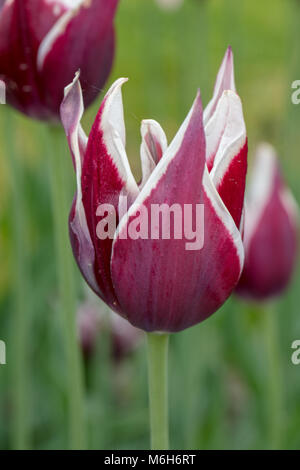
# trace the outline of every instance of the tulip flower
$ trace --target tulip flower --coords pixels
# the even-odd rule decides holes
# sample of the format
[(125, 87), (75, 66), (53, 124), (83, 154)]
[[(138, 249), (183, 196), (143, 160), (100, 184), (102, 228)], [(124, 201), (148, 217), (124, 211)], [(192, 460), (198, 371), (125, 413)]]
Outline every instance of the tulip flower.
[(97, 295), (115, 311), (135, 326), (148, 332), (149, 384), (152, 448), (163, 449), (168, 447), (167, 390), (166, 376), (168, 333), (180, 331), (204, 320), (221, 307), (237, 284), (243, 267), (244, 252), (240, 229), (242, 219), (247, 165), (247, 142), (241, 102), (234, 89), (232, 49), (228, 49), (218, 75), (212, 100), (203, 114), (199, 91), (191, 109), (170, 145), (161, 126), (155, 120), (143, 120), (141, 128), (142, 139), (141, 150), (142, 180), (138, 185), (132, 174), (125, 150), (125, 132), (121, 88), (127, 79), (118, 79), (106, 94), (88, 138), (81, 127), (80, 121), (84, 110), (79, 74), (65, 91), (65, 97), (61, 107), (61, 115), (76, 172), (77, 190), (70, 213), (69, 223), (70, 235), (74, 256), (84, 278)]
[(84, 101), (86, 107), (93, 101), (105, 83), (110, 71), (114, 54), (114, 31), (113, 22), (118, 0), (8, 0), (1, 2), (0, 11), (0, 78), (6, 83), (7, 102), (30, 117), (45, 120), (59, 120), (59, 107), (62, 100), (64, 87), (73, 79), (75, 71), (81, 69), (81, 79), (84, 86)]
[[(203, 122), (201, 99), (198, 94), (188, 115), (171, 144), (167, 147), (167, 139), (160, 125), (152, 120), (143, 121), (141, 154), (143, 175), (140, 187), (132, 175), (125, 151), (125, 130), (123, 118), (121, 87), (126, 80), (121, 78), (113, 84), (104, 99), (88, 139), (79, 124), (83, 110), (82, 96), (78, 75), (68, 88), (61, 109), (62, 120), (67, 134), (77, 175), (77, 192), (70, 216), (70, 232), (74, 255), (85, 279), (95, 292), (114, 310), (135, 326), (146, 331), (177, 332), (200, 322), (211, 315), (224, 303), (238, 282), (243, 266), (244, 252), (239, 228), (242, 218), (247, 160), (247, 142), (241, 102), (235, 91), (224, 89), (224, 85), (233, 85), (232, 52), (228, 50), (217, 79), (214, 96), (205, 113)], [(125, 238), (134, 220), (146, 209), (150, 212), (151, 206), (163, 203), (194, 206), (201, 203), (204, 207), (204, 246), (197, 250), (186, 250), (186, 239), (144, 239), (143, 235), (137, 239)], [(97, 226), (100, 219), (98, 205), (111, 204), (115, 210), (118, 224), (112, 238), (98, 239)], [(128, 199), (128, 211), (120, 218), (120, 196)]]
[(267, 144), (261, 144), (258, 149), (253, 173), (246, 203), (244, 242), (245, 250), (245, 266), (236, 291), (239, 295), (261, 301), (281, 294), (288, 284), (295, 266), (297, 247), (298, 213), (298, 209), (291, 193), (284, 183), (276, 154), (273, 148)]

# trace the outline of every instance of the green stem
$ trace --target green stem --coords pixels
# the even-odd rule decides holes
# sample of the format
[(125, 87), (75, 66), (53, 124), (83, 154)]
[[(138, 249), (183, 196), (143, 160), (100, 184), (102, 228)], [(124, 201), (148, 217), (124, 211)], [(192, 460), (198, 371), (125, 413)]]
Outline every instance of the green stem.
[[(197, 388), (197, 380), (201, 372), (199, 362), (194, 360), (195, 354), (194, 346), (199, 342), (200, 332), (197, 327), (186, 329), (181, 336), (180, 351), (182, 361), (179, 366), (183, 368), (182, 374), (179, 378), (179, 387), (183, 380), (185, 384), (185, 407), (182, 407), (182, 413), (180, 414), (183, 425), (183, 432), (185, 448), (191, 450), (195, 448), (196, 428), (199, 423), (195, 418), (199, 401), (199, 395), (195, 391)], [(208, 340), (205, 334), (201, 342), (201, 346), (203, 349), (203, 342)]]
[(74, 262), (71, 251), (68, 233), (68, 226), (67, 221), (71, 203), (68, 190), (69, 173), (71, 169), (68, 165), (69, 161), (64, 149), (65, 141), (64, 134), (60, 128), (50, 127), (49, 157), (51, 174), (51, 187), (55, 237), (56, 256), (56, 260), (58, 275), (58, 283), (60, 291), (60, 309), (63, 316), (64, 326), (63, 331), (66, 351), (67, 365), (68, 390), (70, 446), (71, 449), (85, 449), (85, 434), (83, 388), (83, 379), (82, 360), (78, 344), (75, 313), (76, 311), (76, 293), (74, 281)]
[(169, 334), (164, 334), (148, 333), (148, 364), (149, 386), (150, 414), (151, 444), (151, 450), (167, 450), (169, 447), (168, 420), (168, 385), (167, 368), (168, 360), (168, 350)]
[(13, 306), (11, 342), (12, 346), (12, 356), (11, 367), (12, 371), (13, 393), (12, 448), (18, 450), (29, 449), (29, 432), (27, 411), (28, 409), (28, 392), (27, 388), (28, 380), (27, 366), (28, 362), (28, 355), (27, 332), (29, 312), (28, 297), (29, 290), (28, 285), (28, 260), (26, 246), (25, 234), (26, 216), (25, 191), (22, 167), (17, 157), (15, 144), (16, 140), (15, 130), (16, 125), (12, 111), (7, 106), (4, 120), (5, 126), (5, 137), (4, 142), (6, 146), (7, 162), (10, 167), (12, 182), (12, 236), (13, 246), (12, 250), (13, 276)]
[(262, 313), (264, 320), (264, 336), (266, 349), (267, 359), (268, 375), (267, 379), (266, 402), (267, 420), (269, 444), (271, 449), (279, 449), (281, 444), (282, 432), (282, 428), (283, 398), (282, 393), (283, 389), (280, 362), (280, 357), (278, 349), (278, 342), (277, 319), (276, 310), (271, 305), (267, 305)]

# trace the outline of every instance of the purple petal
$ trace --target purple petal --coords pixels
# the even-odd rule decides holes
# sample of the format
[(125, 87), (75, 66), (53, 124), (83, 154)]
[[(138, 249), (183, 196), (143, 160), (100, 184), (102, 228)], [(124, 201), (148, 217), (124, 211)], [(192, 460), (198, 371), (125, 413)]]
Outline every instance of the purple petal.
[(89, 231), (96, 255), (95, 266), (95, 274), (99, 288), (104, 295), (104, 299), (112, 308), (117, 309), (117, 304), (110, 273), (110, 263), (112, 244), (112, 239), (108, 238), (100, 240), (97, 234), (97, 225), (100, 221), (97, 211), (100, 204), (110, 204), (118, 217), (120, 196), (127, 196), (129, 205), (135, 199), (139, 191), (130, 169), (125, 149), (125, 131), (121, 87), (127, 79), (119, 79), (111, 87), (104, 99), (93, 126), (90, 134), (83, 164), (81, 182), (83, 204), (87, 220)]

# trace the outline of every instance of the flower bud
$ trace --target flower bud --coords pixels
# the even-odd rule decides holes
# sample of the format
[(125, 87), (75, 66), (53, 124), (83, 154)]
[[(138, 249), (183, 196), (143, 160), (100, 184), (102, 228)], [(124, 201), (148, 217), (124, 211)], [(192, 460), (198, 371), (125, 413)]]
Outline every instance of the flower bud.
[(239, 295), (258, 300), (264, 300), (270, 297), (278, 295), (285, 289), (289, 282), (295, 265), (297, 249), (298, 208), (294, 199), (283, 180), (277, 157), (273, 148), (267, 144), (261, 144), (258, 149), (254, 168), (246, 201), (244, 236), (245, 256), (245, 263), (243, 272), (236, 290)]

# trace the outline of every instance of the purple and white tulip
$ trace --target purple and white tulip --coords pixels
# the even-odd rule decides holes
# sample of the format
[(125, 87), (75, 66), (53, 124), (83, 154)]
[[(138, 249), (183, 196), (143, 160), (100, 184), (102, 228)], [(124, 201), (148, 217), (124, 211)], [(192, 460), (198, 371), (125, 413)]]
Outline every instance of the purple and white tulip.
[(45, 120), (59, 120), (59, 109), (63, 96), (64, 89), (72, 80), (76, 71), (81, 69), (81, 80), (85, 106), (91, 104), (103, 86), (110, 72), (114, 55), (114, 30), (113, 23), (118, 0), (7, 0), (0, 3), (0, 77), (6, 85), (7, 102), (30, 117)]
[[(92, 289), (114, 310), (135, 326), (147, 331), (173, 332), (182, 330), (206, 319), (224, 303), (236, 286), (243, 268), (244, 252), (240, 229), (243, 211), (247, 158), (247, 142), (241, 102), (234, 88), (232, 51), (228, 48), (217, 78), (213, 97), (203, 115), (200, 94), (198, 93), (190, 111), (172, 142), (167, 146), (167, 139), (160, 125), (152, 120), (142, 121), (142, 137), (141, 154), (143, 177), (140, 185), (136, 183), (131, 171), (125, 149), (125, 133), (121, 89), (127, 79), (118, 79), (106, 94), (88, 138), (84, 134), (80, 122), (84, 110), (80, 84), (78, 75), (66, 90), (61, 113), (77, 176), (77, 190), (69, 218), (71, 241), (75, 258), (84, 277)], [(204, 205), (204, 246), (198, 250), (186, 250), (186, 239), (171, 238), (128, 237), (132, 224), (147, 222), (151, 226), (151, 206), (156, 205)], [(97, 236), (98, 210), (99, 204), (110, 204), (115, 209), (117, 220), (116, 230), (111, 238), (101, 239)], [(129, 202), (128, 211), (121, 215), (119, 200), (125, 196)]]
[(236, 291), (239, 295), (256, 300), (264, 300), (280, 294), (288, 284), (295, 266), (297, 249), (298, 225), (298, 207), (291, 193), (284, 183), (276, 154), (273, 148), (268, 144), (261, 144), (257, 151), (254, 169), (246, 201), (244, 238), (245, 254), (245, 263), (243, 272)]

